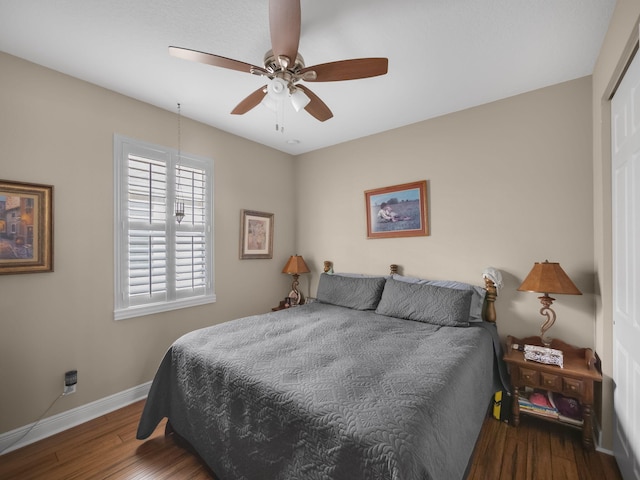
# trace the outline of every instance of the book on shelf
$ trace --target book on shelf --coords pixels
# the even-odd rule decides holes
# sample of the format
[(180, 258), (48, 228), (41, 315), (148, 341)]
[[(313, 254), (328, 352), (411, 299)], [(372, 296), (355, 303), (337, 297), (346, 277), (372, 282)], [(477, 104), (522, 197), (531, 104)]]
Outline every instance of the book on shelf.
[(553, 419), (558, 420), (559, 418), (558, 413), (548, 410), (539, 409), (531, 408), (524, 406), (520, 406), (520, 412), (529, 413), (536, 415)]
[(578, 400), (570, 397), (565, 396), (555, 392), (548, 392), (547, 396), (551, 405), (555, 408), (558, 413), (558, 420), (564, 423), (571, 424), (577, 426), (582, 426), (583, 424), (582, 408)]
[(520, 394), (519, 399), (523, 405), (530, 406), (533, 408), (556, 411), (555, 405), (552, 404), (548, 397), (546, 392), (537, 390), (533, 390), (525, 389), (526, 390)]
[(585, 420), (581, 419), (575, 419), (564, 415), (558, 414), (558, 420), (561, 422), (577, 426), (582, 426)]
[(532, 413), (538, 415), (544, 416), (549, 418), (558, 419), (558, 412), (552, 405), (544, 392), (525, 390), (519, 397), (518, 401), (520, 410), (526, 413)]
[(582, 408), (578, 400), (555, 392), (534, 390), (530, 388), (526, 388), (519, 395), (518, 402), (520, 410), (524, 412), (555, 419), (561, 422), (577, 426), (583, 426)]
[(529, 404), (520, 404), (519, 406), (521, 412), (527, 412), (551, 418), (558, 419), (558, 412), (551, 409), (541, 408), (533, 406)]

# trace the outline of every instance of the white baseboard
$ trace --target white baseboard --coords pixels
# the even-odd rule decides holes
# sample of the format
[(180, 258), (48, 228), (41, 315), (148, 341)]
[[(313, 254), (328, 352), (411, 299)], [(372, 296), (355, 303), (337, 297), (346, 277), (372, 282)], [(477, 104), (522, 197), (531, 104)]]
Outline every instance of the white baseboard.
[(614, 452), (611, 450), (603, 448), (598, 446), (595, 450), (598, 452), (611, 456), (615, 456)]
[(602, 453), (612, 456), (614, 456), (614, 452), (608, 449), (602, 448), (602, 429), (597, 416), (592, 414), (592, 417), (594, 434), (595, 450)]
[(7, 453), (96, 418), (140, 400), (146, 398), (150, 389), (151, 382), (149, 382), (75, 408), (5, 433), (0, 435), (0, 452)]

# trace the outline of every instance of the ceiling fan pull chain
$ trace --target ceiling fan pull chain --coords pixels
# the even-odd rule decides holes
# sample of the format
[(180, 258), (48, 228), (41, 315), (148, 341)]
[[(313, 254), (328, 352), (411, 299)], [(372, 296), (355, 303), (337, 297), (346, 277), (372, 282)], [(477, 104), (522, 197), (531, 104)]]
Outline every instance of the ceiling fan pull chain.
[(276, 128), (280, 133), (284, 133), (284, 112), (285, 106), (284, 102), (281, 98), (278, 102), (276, 112)]

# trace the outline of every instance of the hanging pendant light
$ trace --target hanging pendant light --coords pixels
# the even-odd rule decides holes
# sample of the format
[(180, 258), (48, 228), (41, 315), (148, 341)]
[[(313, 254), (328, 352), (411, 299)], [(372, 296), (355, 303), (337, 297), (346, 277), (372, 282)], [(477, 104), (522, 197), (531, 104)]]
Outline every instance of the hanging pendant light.
[(184, 210), (184, 202), (181, 201), (180, 196), (180, 189), (181, 167), (181, 107), (180, 103), (177, 104), (178, 114), (178, 154), (177, 177), (176, 181), (177, 185), (176, 192), (176, 197), (174, 209), (174, 214), (179, 225), (180, 224), (185, 215)]

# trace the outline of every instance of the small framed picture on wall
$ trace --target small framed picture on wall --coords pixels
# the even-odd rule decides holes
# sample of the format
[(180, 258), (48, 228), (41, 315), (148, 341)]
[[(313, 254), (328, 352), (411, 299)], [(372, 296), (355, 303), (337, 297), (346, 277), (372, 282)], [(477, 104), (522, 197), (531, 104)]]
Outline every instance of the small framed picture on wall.
[(273, 258), (273, 242), (274, 214), (270, 213), (242, 209), (241, 214), (240, 251), (240, 259), (269, 259)]

